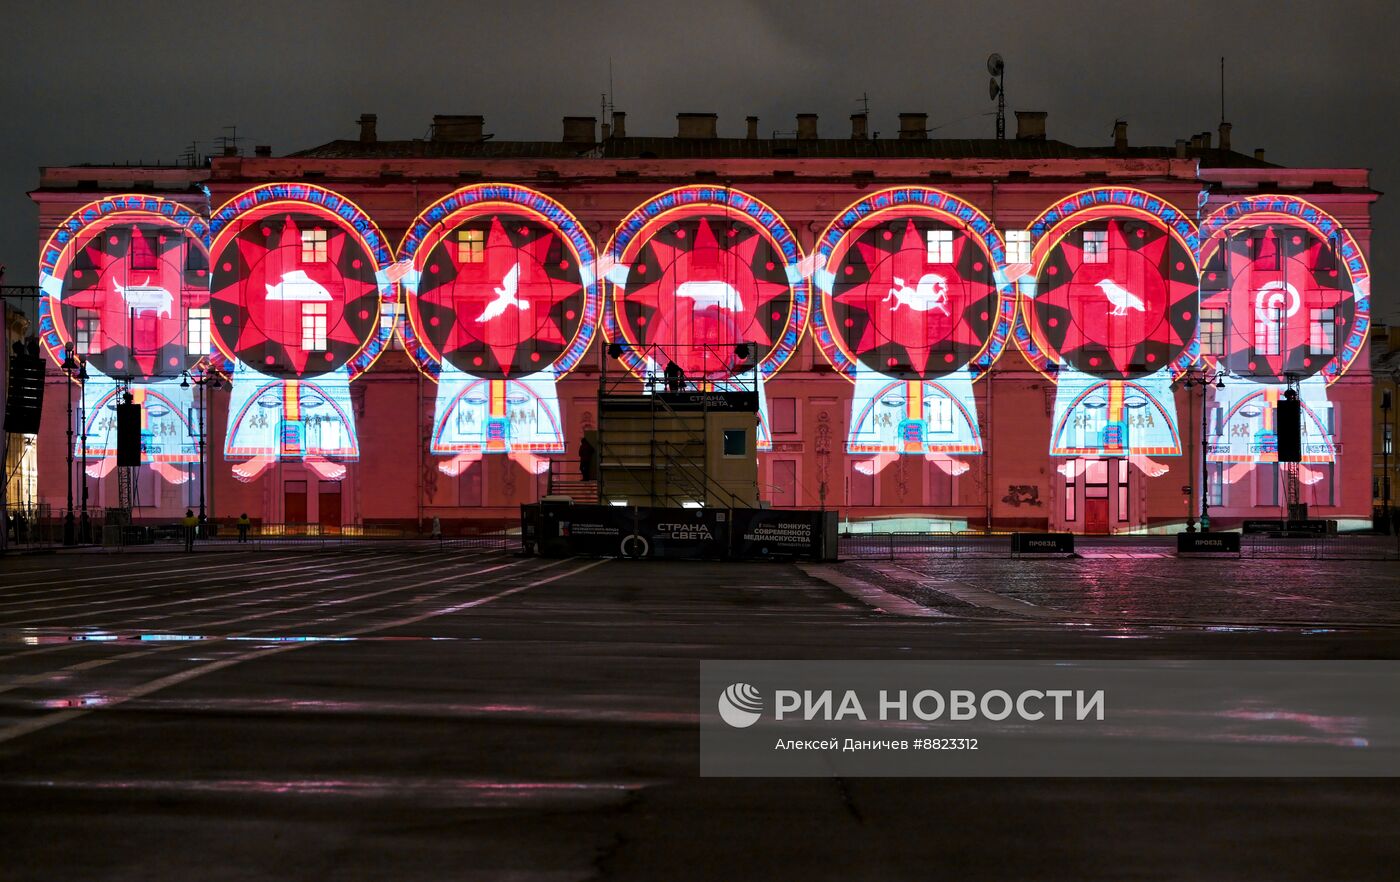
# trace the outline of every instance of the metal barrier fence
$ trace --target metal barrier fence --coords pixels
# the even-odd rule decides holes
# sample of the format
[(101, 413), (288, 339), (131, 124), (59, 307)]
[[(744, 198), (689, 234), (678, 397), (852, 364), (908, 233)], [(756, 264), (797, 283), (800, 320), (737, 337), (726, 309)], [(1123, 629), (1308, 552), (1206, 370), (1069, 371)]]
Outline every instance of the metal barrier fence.
[(844, 560), (891, 560), (899, 558), (930, 557), (962, 557), (967, 556), (1000, 557), (1010, 556), (1011, 550), (1010, 534), (996, 534), (953, 532), (883, 532), (879, 533), (847, 533), (838, 536), (838, 556)]
[[(196, 535), (194, 549), (224, 549), (242, 547), (250, 549), (332, 549), (339, 552), (360, 551), (428, 551), (435, 552), (472, 550), (518, 552), (521, 548), (521, 534), (502, 531), (464, 535), (439, 535), (423, 534), (395, 525), (378, 525), (363, 524), (332, 526), (303, 523), (277, 524), (251, 524), (242, 536), (236, 525), (220, 524), (207, 535)], [(105, 549), (118, 551), (134, 546), (179, 546), (185, 541), (184, 528), (178, 525), (106, 525), (101, 528), (100, 542)]]

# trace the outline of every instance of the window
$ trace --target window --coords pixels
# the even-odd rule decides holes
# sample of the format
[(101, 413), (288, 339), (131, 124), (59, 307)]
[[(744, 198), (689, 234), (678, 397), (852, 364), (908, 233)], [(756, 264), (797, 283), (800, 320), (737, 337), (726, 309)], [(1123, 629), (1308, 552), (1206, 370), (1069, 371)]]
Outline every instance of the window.
[(1223, 356), (1225, 352), (1225, 310), (1221, 308), (1201, 308), (1200, 313), (1200, 332), (1201, 354), (1205, 356)]
[(951, 230), (928, 230), (927, 235), (927, 262), (935, 264), (953, 264), (953, 234)]
[(206, 355), (210, 353), (211, 336), (210, 331), (210, 309), (205, 307), (196, 307), (189, 310), (188, 319), (187, 350), (192, 355)]
[(1277, 463), (1259, 463), (1254, 469), (1256, 484), (1256, 507), (1276, 507), (1280, 504), (1279, 467)]
[(156, 313), (149, 311), (143, 311), (138, 314), (133, 311), (130, 318), (133, 350), (140, 353), (153, 353), (158, 351), (160, 347), (159, 318)]
[(926, 400), (926, 409), (925, 413), (930, 434), (950, 434), (954, 431), (952, 404), (951, 398), (941, 395)]
[(458, 478), (458, 505), (469, 507), (479, 507), (483, 505), (483, 478), (484, 466), (479, 460), (463, 469)]
[(1226, 464), (1219, 462), (1207, 463), (1207, 497), (1209, 506), (1221, 507), (1225, 505), (1224, 485), (1224, 473)]
[(321, 227), (301, 231), (301, 259), (303, 263), (325, 263), (328, 259), (327, 231)]
[(100, 344), (98, 339), (100, 334), (100, 315), (97, 310), (87, 309), (77, 309), (75, 319), (75, 342), (77, 354), (86, 356), (95, 354), (100, 351)]
[(1122, 522), (1128, 522), (1130, 502), (1129, 495), (1129, 480), (1130, 472), (1128, 459), (1117, 459), (1117, 521)]
[[(1064, 517), (1066, 522), (1074, 522), (1077, 516), (1076, 506), (1077, 496), (1076, 478), (1068, 476), (1064, 480)], [(1067, 460), (1072, 466), (1077, 460)], [(1069, 474), (1074, 475), (1073, 470)]]
[(1322, 506), (1332, 506), (1336, 504), (1334, 475), (1335, 465), (1331, 463), (1325, 464), (1315, 464), (1308, 467), (1322, 474), (1322, 478), (1311, 485), (1305, 485), (1303, 489), (1308, 495), (1304, 498), (1313, 505)]
[(797, 433), (796, 398), (774, 398), (769, 400), (769, 413), (771, 420), (771, 427), (773, 435)]
[(1313, 353), (1329, 355), (1333, 354), (1335, 350), (1335, 339), (1336, 327), (1333, 309), (1310, 309), (1310, 332), (1309, 347)]
[(931, 506), (950, 506), (954, 504), (953, 497), (953, 480), (951, 475), (944, 469), (933, 463), (927, 463), (926, 467), (928, 475), (928, 485), (927, 504)]
[(1281, 350), (1281, 323), (1266, 315), (1256, 314), (1254, 325), (1254, 350), (1261, 355), (1278, 355)]
[(382, 308), (380, 319), (381, 333), (388, 333), (389, 337), (385, 348), (402, 350), (403, 344), (397, 332), (400, 310), (400, 304), (384, 304)]
[(480, 230), (460, 230), (457, 235), (457, 259), (459, 263), (480, 263), (484, 261), (485, 232)]
[(301, 303), (301, 310), (302, 335), (301, 348), (307, 351), (325, 351), (327, 347), (327, 305), (323, 303)]
[(136, 471), (135, 478), (132, 483), (132, 502), (134, 507), (143, 508), (159, 507), (160, 501), (159, 489), (160, 485), (152, 468), (149, 464), (142, 464)]
[(1008, 264), (1030, 263), (1031, 259), (1031, 235), (1029, 230), (1008, 230), (1006, 234), (1006, 259)]
[(848, 506), (875, 506), (875, 476), (863, 474), (855, 468), (855, 463), (851, 462), (848, 466)]
[(1086, 230), (1083, 234), (1083, 262), (1087, 264), (1100, 264), (1107, 263), (1109, 259), (1108, 244), (1108, 230)]
[(743, 429), (725, 429), (723, 433), (723, 457), (744, 457), (747, 453), (747, 431)]
[[(150, 238), (138, 230), (133, 230), (131, 239), (130, 266), (131, 270), (141, 272), (154, 272), (157, 268), (157, 257)], [(133, 281), (133, 285), (139, 283)]]
[(790, 459), (780, 459), (773, 462), (771, 496), (772, 502), (775, 507), (794, 507), (798, 504), (797, 483), (797, 461)]

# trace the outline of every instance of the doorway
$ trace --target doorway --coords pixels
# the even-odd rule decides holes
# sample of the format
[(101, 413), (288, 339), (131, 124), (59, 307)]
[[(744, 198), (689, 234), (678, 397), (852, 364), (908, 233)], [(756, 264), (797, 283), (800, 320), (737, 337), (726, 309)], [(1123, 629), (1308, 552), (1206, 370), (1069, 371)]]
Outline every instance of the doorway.
[(308, 522), (307, 491), (307, 482), (303, 480), (286, 480), (284, 484), (284, 523), (288, 525), (300, 524), (304, 525)]
[(1077, 533), (1102, 535), (1125, 531), (1138, 521), (1135, 515), (1131, 490), (1133, 470), (1125, 457), (1075, 459), (1069, 462), (1069, 470), (1072, 476), (1064, 478), (1062, 507), (1060, 520), (1063, 529)]
[(320, 481), (318, 487), (317, 502), (318, 522), (323, 533), (339, 533), (342, 523), (341, 486), (340, 482)]

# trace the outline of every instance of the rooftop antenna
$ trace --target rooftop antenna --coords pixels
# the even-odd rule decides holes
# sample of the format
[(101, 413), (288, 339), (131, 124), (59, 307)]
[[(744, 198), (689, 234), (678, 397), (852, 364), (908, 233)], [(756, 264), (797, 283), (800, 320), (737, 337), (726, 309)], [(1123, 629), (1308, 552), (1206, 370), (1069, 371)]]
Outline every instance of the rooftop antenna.
[(1225, 57), (1221, 55), (1220, 62), (1220, 123), (1226, 122), (1225, 99)]
[(868, 92), (863, 92), (861, 96), (857, 100), (861, 108), (861, 112), (865, 113), (868, 117), (869, 111), (869, 101)]
[(222, 153), (227, 154), (229, 149), (232, 148), (238, 152), (238, 142), (247, 139), (237, 136), (237, 128), (235, 124), (230, 126), (224, 126), (223, 130), (229, 134), (220, 136), (216, 139), (219, 143)]
[(992, 53), (987, 60), (987, 68), (991, 78), (989, 82), (989, 98), (997, 101), (996, 126), (996, 140), (1005, 140), (1005, 105), (1004, 82), (1004, 61), (998, 53)]

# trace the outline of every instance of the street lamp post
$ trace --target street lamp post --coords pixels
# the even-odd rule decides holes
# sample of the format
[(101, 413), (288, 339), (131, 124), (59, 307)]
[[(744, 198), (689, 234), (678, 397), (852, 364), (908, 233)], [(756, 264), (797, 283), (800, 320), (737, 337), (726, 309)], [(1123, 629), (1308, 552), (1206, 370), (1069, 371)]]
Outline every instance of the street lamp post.
[(1381, 442), (1383, 458), (1382, 487), (1382, 524), (1386, 533), (1391, 532), (1390, 513), (1390, 485), (1391, 477), (1389, 467), (1389, 456), (1393, 435), (1390, 422), (1389, 413), (1392, 403), (1392, 395), (1390, 390), (1383, 390), (1381, 407), (1383, 415), (1382, 425), (1383, 429)]
[(78, 378), (80, 393), (78, 420), (82, 430), (79, 437), (80, 451), (80, 469), (79, 473), (80, 489), (80, 512), (78, 538), (81, 543), (86, 544), (91, 542), (91, 527), (88, 508), (89, 499), (87, 469), (87, 439), (86, 384), (89, 378), (86, 366), (86, 360), (79, 357), (78, 364)]
[[(1199, 386), (1202, 390), (1201, 413), (1201, 458), (1200, 479), (1196, 489), (1200, 500), (1200, 511), (1199, 522), (1201, 532), (1208, 532), (1210, 527), (1208, 494), (1209, 484), (1209, 441), (1208, 437), (1209, 421), (1209, 411), (1207, 399), (1209, 387), (1224, 388), (1225, 371), (1202, 368), (1193, 376), (1188, 376), (1183, 385), (1188, 388)], [(1188, 520), (1188, 532), (1191, 525)]]
[(75, 544), (75, 529), (73, 505), (74, 456), (73, 385), (75, 366), (74, 347), (71, 342), (65, 345), (65, 357), (62, 368), (67, 380), (67, 449), (66, 453), (67, 471), (67, 492), (64, 522), (63, 545), (68, 546)]
[[(207, 401), (207, 388), (211, 386), (217, 390), (222, 386), (217, 374), (211, 374), (206, 364), (192, 382), (199, 388), (199, 427), (196, 440), (198, 453), (198, 482), (199, 498), (198, 502), (199, 522), (203, 538), (207, 538), (208, 522), (206, 504), (206, 484), (207, 468), (206, 453), (208, 424)], [(181, 386), (187, 388), (192, 379), (187, 372)]]

